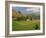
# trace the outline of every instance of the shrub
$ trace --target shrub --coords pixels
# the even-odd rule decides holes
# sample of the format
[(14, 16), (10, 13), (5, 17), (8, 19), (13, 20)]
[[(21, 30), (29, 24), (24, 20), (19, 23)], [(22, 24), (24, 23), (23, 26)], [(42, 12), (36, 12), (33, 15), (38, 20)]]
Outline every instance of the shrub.
[(40, 29), (40, 26), (37, 24), (35, 24), (33, 28), (37, 30), (38, 29)]

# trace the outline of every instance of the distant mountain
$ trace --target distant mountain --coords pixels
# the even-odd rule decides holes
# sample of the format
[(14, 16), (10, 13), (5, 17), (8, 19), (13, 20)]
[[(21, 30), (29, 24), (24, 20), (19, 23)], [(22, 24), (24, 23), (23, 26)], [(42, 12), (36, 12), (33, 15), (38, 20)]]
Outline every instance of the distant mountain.
[(33, 13), (27, 14), (22, 14), (27, 16), (28, 15), (32, 15), (39, 16), (40, 14), (40, 12), (35, 13), (37, 12)]
[(21, 14), (20, 14), (17, 12), (13, 10), (12, 11), (12, 16), (17, 17), (21, 17), (23, 15)]
[(27, 16), (32, 16), (32, 18), (36, 19), (40, 19), (40, 12), (35, 13), (27, 14), (25, 15)]
[(14, 10), (12, 10), (12, 16), (16, 17), (20, 17), (25, 16), (21, 13), (17, 12)]
[(22, 14), (22, 12), (18, 11), (18, 12), (14, 10), (12, 10), (12, 16), (17, 17), (23, 17), (24, 15), (24, 17), (28, 16), (32, 16), (32, 18), (38, 18), (39, 20), (40, 16), (40, 12), (33, 12), (29, 14)]

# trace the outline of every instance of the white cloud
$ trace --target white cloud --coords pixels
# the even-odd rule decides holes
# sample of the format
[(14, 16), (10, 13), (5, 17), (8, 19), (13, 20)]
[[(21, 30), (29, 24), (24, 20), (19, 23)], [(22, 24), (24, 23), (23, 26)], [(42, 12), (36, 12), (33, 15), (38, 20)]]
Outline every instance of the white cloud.
[(27, 8), (26, 11), (37, 12), (41, 11), (38, 9), (40, 8)]
[(26, 11), (32, 11), (32, 9), (28, 8), (27, 7)]

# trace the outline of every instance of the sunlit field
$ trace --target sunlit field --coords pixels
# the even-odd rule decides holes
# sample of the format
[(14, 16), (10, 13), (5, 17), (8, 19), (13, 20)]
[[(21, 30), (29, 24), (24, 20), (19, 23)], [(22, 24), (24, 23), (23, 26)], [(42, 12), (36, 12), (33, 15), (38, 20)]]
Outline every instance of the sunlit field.
[(12, 26), (12, 30), (14, 31), (18, 31), (22, 30), (20, 31), (25, 30), (39, 30), (40, 28), (40, 21), (38, 20), (26, 21), (14, 21), (13, 19)]

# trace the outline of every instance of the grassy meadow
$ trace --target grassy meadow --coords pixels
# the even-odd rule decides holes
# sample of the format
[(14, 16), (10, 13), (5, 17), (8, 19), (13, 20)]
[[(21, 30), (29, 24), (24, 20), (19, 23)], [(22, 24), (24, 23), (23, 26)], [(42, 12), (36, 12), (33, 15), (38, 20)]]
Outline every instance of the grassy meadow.
[(40, 21), (38, 20), (26, 21), (14, 21), (13, 19), (12, 26), (12, 30), (15, 31), (26, 30), (39, 30), (40, 28)]

